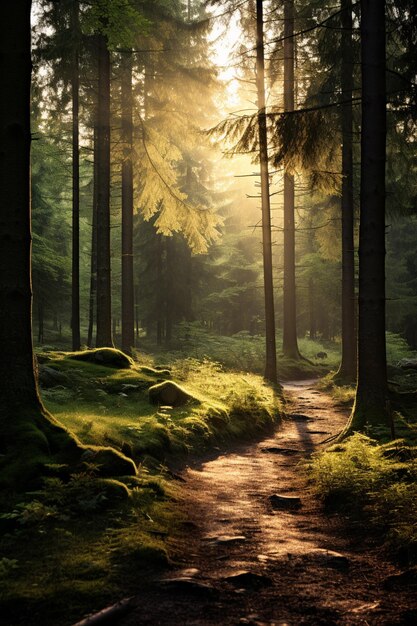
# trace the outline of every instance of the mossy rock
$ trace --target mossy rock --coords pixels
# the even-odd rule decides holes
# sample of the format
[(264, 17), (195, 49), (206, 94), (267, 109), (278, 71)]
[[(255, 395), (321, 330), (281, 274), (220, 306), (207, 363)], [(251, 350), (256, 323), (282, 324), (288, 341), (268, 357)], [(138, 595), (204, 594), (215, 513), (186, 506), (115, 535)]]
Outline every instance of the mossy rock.
[(130, 492), (127, 486), (123, 483), (119, 481), (112, 479), (98, 479), (97, 483), (99, 488), (103, 489), (104, 492), (107, 499), (110, 503), (114, 502), (116, 500), (127, 500), (130, 496)]
[(121, 351), (113, 348), (96, 348), (98, 349), (67, 353), (67, 358), (115, 368), (124, 369), (131, 369), (134, 365), (133, 359)]
[(149, 388), (149, 399), (151, 404), (178, 407), (193, 401), (198, 403), (198, 399), (173, 381), (166, 380)]
[(69, 380), (67, 376), (63, 373), (59, 371), (52, 367), (43, 364), (39, 366), (38, 373), (38, 377), (39, 383), (42, 388), (46, 389), (59, 386), (64, 386), (68, 384)]
[(171, 376), (171, 372), (169, 369), (155, 368), (150, 367), (146, 366), (142, 366), (139, 368), (140, 372), (149, 376), (157, 377), (170, 378)]
[(114, 449), (109, 447), (96, 447), (92, 446), (85, 449), (80, 459), (81, 464), (93, 464), (98, 466), (98, 472), (101, 477), (128, 476), (137, 475), (137, 469), (135, 463), (129, 458), (128, 458)]

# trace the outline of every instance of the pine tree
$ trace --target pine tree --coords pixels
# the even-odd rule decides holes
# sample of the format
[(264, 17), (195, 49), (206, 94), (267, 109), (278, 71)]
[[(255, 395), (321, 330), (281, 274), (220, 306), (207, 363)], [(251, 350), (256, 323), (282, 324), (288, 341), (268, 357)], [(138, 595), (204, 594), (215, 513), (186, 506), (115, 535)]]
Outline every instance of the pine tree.
[(263, 258), (264, 268), (265, 323), (266, 351), (265, 379), (273, 383), (277, 383), (276, 345), (275, 332), (275, 319), (273, 285), (272, 254), (271, 220), (268, 163), (268, 147), (266, 113), (264, 66), (264, 41), (263, 18), (263, 0), (257, 0), (256, 5), (257, 40), (256, 39), (258, 115), (259, 151), (261, 179), (262, 225)]
[(390, 416), (387, 379), (385, 333), (385, 174), (386, 152), (386, 90), (385, 3), (378, 0), (362, 0), (361, 5), (362, 79), (361, 186), (360, 228), (359, 241), (359, 273), (358, 380), (354, 409), (348, 431), (371, 429), (390, 425)]
[[(286, 357), (293, 359), (300, 359), (297, 338), (297, 332), (295, 258), (295, 186), (293, 173), (287, 170), (284, 160), (284, 266), (283, 301), (284, 308), (283, 315), (283, 352)], [(294, 0), (285, 0), (284, 5), (284, 112), (291, 113), (294, 109), (294, 91), (295, 87), (294, 74)]]

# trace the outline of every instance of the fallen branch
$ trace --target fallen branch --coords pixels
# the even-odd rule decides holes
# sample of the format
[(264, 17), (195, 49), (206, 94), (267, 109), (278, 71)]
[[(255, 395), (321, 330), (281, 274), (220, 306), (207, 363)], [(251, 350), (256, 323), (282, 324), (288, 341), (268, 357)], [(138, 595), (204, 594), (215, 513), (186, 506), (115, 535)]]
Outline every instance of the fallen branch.
[(109, 624), (113, 622), (113, 619), (133, 609), (133, 596), (122, 600), (113, 605), (102, 610), (74, 624), (73, 626), (99, 626), (103, 624)]

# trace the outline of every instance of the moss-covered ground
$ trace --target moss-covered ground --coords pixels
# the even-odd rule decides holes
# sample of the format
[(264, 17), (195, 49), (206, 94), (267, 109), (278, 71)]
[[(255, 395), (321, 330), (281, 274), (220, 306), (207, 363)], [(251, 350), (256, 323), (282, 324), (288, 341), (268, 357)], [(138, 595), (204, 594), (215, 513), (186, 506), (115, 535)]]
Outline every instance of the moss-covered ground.
[[(73, 470), (68, 481), (68, 468), (52, 467), (40, 486), (29, 493), (4, 493), (0, 501), (0, 611), (7, 626), (38, 624), (59, 626), (73, 623), (86, 613), (102, 607), (146, 585), (150, 572), (169, 565), (175, 554), (173, 538), (182, 521), (178, 516), (175, 504), (179, 484), (169, 469), (171, 463), (179, 464), (189, 453), (198, 454), (234, 440), (253, 437), (273, 427), (279, 421), (281, 406), (279, 390), (267, 386), (259, 375), (227, 371), (213, 361), (190, 359), (174, 360), (164, 367), (155, 367), (150, 358), (124, 364), (111, 355), (104, 362), (93, 353), (86, 355), (61, 352), (42, 352), (39, 357), (41, 379), (50, 380), (42, 391), (42, 398), (48, 410), (86, 445), (110, 446), (133, 458), (139, 469), (137, 477), (119, 477), (115, 480), (101, 479), (93, 456), (87, 459), (82, 469)], [(191, 400), (176, 408), (150, 404), (148, 394), (149, 388), (166, 379), (173, 380), (191, 395)], [(59, 381), (51, 381), (51, 369), (59, 373)]]

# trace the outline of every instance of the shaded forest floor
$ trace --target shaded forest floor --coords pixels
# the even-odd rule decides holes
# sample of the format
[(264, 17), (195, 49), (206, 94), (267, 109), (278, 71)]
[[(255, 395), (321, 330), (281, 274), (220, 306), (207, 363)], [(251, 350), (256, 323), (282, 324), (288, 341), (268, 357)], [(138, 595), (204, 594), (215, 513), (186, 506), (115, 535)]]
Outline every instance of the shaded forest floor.
[[(308, 483), (301, 462), (314, 451), (322, 449), (324, 440), (341, 430), (347, 419), (347, 410), (316, 389), (312, 381), (285, 385), (290, 400), (288, 419), (275, 435), (258, 443), (239, 447), (230, 452), (190, 464), (181, 474), (185, 481), (179, 506), (188, 520), (186, 533), (175, 544), (176, 566), (169, 574), (157, 577), (133, 600), (133, 612), (116, 622), (124, 626), (165, 624), (180, 625), (250, 624), (255, 625), (341, 624), (384, 625), (416, 624), (417, 618), (417, 598), (414, 587), (402, 587), (397, 568), (385, 559), (381, 547), (369, 540), (365, 541), (360, 528), (346, 536), (346, 521), (339, 515), (325, 516)], [(286, 497), (300, 498), (301, 507), (296, 500), (285, 500)]]

